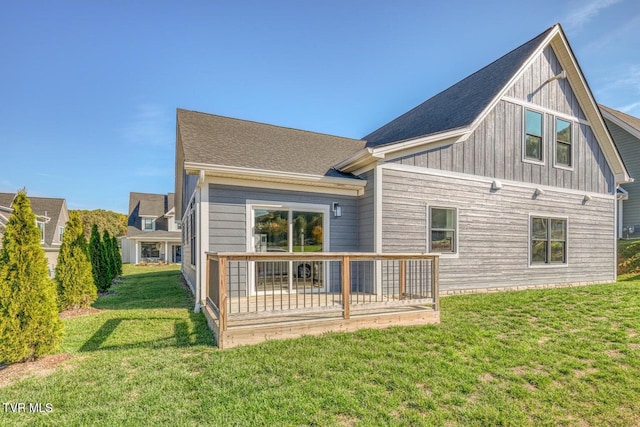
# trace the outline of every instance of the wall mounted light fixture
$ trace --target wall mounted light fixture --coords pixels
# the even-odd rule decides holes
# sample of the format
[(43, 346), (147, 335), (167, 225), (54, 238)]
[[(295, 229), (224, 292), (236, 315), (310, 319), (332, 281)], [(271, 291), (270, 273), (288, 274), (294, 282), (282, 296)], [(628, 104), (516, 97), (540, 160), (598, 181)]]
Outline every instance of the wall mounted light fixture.
[(503, 188), (503, 184), (498, 180), (494, 180), (492, 183), (492, 185), (491, 189), (494, 190), (498, 190)]
[(334, 216), (335, 217), (341, 217), (342, 215), (342, 207), (337, 202), (333, 202), (332, 204), (332, 208)]
[(536, 188), (534, 193), (536, 197), (541, 196), (545, 194), (544, 190), (543, 190), (540, 188)]
[(587, 194), (586, 196), (585, 194), (583, 201), (584, 199), (584, 203), (585, 203), (592, 200), (592, 196), (591, 196)]

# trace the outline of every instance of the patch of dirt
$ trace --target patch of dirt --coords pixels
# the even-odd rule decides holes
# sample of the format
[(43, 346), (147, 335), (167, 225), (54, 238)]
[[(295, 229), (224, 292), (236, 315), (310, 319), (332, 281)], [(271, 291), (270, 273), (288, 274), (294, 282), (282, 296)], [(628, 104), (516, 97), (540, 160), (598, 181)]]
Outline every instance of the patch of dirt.
[(354, 425), (358, 422), (358, 418), (353, 417), (345, 414), (341, 414), (336, 417), (337, 419), (338, 425), (343, 426), (349, 426), (349, 427)]
[(490, 373), (486, 373), (482, 375), (479, 377), (480, 381), (485, 383), (493, 380), (496, 378)]
[(640, 344), (636, 343), (630, 343), (629, 346), (630, 348), (635, 350), (640, 349)]
[(538, 340), (538, 344), (541, 345), (542, 345), (549, 341), (551, 339), (548, 337), (544, 336), (542, 337)]
[(16, 363), (2, 367), (0, 367), (0, 387), (4, 387), (12, 385), (25, 378), (35, 376), (45, 377), (53, 373), (61, 363), (71, 358), (71, 354), (56, 354), (46, 356), (31, 362)]
[(604, 352), (606, 355), (612, 358), (619, 358), (623, 357), (623, 355), (619, 350), (611, 349), (613, 350), (608, 350)]
[(584, 376), (586, 375), (593, 374), (599, 371), (595, 368), (586, 368), (588, 369), (578, 370), (574, 370), (574, 375), (579, 378)]
[(59, 314), (60, 319), (64, 319), (73, 318), (81, 316), (101, 313), (103, 310), (98, 309), (91, 307), (86, 308), (78, 309), (73, 309), (64, 311)]

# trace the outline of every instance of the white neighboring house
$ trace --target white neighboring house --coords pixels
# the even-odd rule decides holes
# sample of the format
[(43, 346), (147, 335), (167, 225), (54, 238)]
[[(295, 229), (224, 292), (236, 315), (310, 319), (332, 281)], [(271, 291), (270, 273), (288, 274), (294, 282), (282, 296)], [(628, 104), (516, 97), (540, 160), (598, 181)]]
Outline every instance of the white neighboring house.
[(181, 247), (181, 233), (180, 224), (175, 222), (174, 194), (155, 194), (131, 192), (130, 197), (127, 235), (121, 238), (122, 258), (124, 263), (130, 263), (137, 264), (141, 262), (151, 262), (180, 263), (182, 258)]
[[(54, 275), (63, 235), (66, 224), (69, 219), (69, 215), (65, 199), (59, 198), (54, 198), (34, 197), (28, 196), (31, 203), (31, 208), (36, 216), (36, 222), (41, 234), (41, 245), (45, 252), (51, 277), (55, 276)], [(0, 193), (0, 249), (2, 246), (2, 239), (6, 225), (10, 216), (13, 212), (12, 205), (16, 195), (15, 193)]]

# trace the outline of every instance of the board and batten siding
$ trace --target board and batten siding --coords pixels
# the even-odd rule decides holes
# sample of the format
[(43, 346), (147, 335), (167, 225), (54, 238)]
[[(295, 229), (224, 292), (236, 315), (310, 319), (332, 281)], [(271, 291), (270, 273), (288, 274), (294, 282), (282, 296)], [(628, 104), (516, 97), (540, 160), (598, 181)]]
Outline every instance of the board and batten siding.
[[(436, 173), (411, 166), (388, 165), (382, 169), (382, 248), (385, 253), (428, 251), (428, 206), (456, 208), (458, 217), (458, 254), (442, 256), (440, 260), (440, 287), (442, 291), (503, 287), (579, 283), (598, 283), (615, 281), (614, 196), (605, 195), (597, 196), (585, 203), (581, 194), (560, 189), (547, 191), (544, 195), (534, 198), (535, 186), (519, 185), (506, 185), (500, 190), (491, 192), (491, 180), (473, 179), (462, 177), (440, 176)], [(568, 229), (567, 266), (529, 266), (529, 219), (532, 214), (551, 217), (567, 218)]]
[[(500, 179), (606, 194), (615, 194), (614, 176), (590, 126), (585, 122), (586, 118), (567, 79), (547, 80), (563, 71), (552, 48), (548, 46), (532, 63), (465, 141), (415, 153), (391, 161), (396, 163)], [(526, 107), (535, 110), (535, 106), (539, 106), (543, 115), (543, 146), (544, 164), (538, 164), (523, 160), (524, 112)], [(572, 117), (573, 151), (571, 169), (554, 166), (555, 151), (555, 116), (552, 112), (563, 113), (562, 119)]]
[[(629, 235), (629, 237), (640, 237), (640, 180), (640, 140), (613, 122), (605, 118), (605, 122), (610, 132), (630, 174), (636, 181), (634, 182), (621, 185), (622, 188), (629, 193), (629, 199), (622, 202), (623, 210), (623, 218), (622, 222), (624, 227), (630, 226), (634, 226), (634, 233)], [(626, 237), (628, 233), (624, 232), (622, 236)]]
[(544, 165), (524, 161), (522, 155), (524, 124), (524, 107), (508, 101), (500, 101), (468, 139), (463, 142), (452, 144), (394, 159), (393, 163), (429, 168), (506, 180), (557, 187), (595, 193), (613, 194), (615, 190), (615, 180), (612, 172), (590, 126), (577, 122), (573, 122), (573, 170), (555, 167), (553, 163), (554, 155), (554, 117), (550, 114), (544, 114)]

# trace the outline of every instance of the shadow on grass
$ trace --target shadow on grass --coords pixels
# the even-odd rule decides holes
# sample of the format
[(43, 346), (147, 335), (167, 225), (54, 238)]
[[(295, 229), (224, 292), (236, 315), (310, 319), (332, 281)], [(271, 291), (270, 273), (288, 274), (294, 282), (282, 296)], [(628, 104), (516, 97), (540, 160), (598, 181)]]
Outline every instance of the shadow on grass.
[(179, 308), (192, 308), (194, 304), (190, 289), (184, 282), (180, 271), (173, 266), (162, 271), (153, 271), (145, 272), (141, 270), (125, 275), (121, 282), (111, 287), (108, 294), (100, 296), (93, 306), (98, 309), (115, 310), (138, 309)]
[(618, 276), (618, 281), (621, 282), (631, 282), (640, 281), (640, 273), (629, 273), (631, 274), (627, 274)]
[[(186, 347), (196, 345), (214, 345), (213, 333), (208, 329), (205, 318), (200, 314), (190, 313), (189, 318), (182, 319), (173, 317), (160, 317), (156, 316), (142, 317), (125, 317), (109, 319), (89, 338), (79, 350), (81, 352), (91, 352), (109, 350), (121, 350), (147, 348)], [(157, 329), (163, 329), (172, 323), (174, 335), (153, 337), (153, 330), (149, 330), (149, 322), (160, 322)], [(134, 333), (124, 335), (124, 331), (119, 332), (118, 337), (114, 337), (114, 332), (124, 323), (128, 323), (127, 328), (132, 328), (131, 322), (133, 322), (133, 327), (140, 331), (142, 336), (138, 339), (130, 340)], [(111, 336), (115, 342), (112, 344), (105, 344)]]

